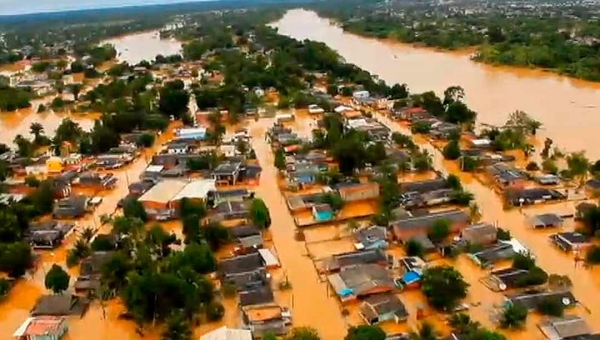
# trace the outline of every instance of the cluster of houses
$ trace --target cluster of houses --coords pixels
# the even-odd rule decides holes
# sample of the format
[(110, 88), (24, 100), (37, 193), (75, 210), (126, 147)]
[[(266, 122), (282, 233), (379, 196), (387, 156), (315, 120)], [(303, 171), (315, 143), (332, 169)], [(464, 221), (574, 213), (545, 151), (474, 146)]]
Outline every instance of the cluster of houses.
[(279, 335), (285, 335), (291, 326), (292, 322), (291, 312), (277, 303), (273, 292), (272, 271), (276, 270), (281, 266), (274, 251), (264, 246), (263, 240), (260, 230), (251, 225), (243, 224), (229, 228), (230, 235), (236, 244), (233, 256), (219, 260), (218, 277), (224, 290), (235, 292), (239, 299), (239, 308), (242, 316), (240, 328), (249, 331), (255, 337), (261, 337), (268, 333)]

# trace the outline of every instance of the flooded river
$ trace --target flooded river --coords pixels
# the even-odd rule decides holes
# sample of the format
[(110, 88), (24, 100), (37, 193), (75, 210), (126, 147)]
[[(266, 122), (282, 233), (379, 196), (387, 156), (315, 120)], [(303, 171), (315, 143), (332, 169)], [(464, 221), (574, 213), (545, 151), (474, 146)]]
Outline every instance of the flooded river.
[(108, 40), (103, 41), (103, 43), (113, 44), (117, 52), (117, 57), (118, 61), (124, 61), (130, 64), (136, 64), (143, 60), (151, 61), (159, 54), (166, 56), (180, 53), (182, 46), (180, 42), (173, 40), (161, 40), (158, 31), (151, 31), (142, 33), (128, 35)]
[(300, 40), (307, 39), (323, 42), (335, 50), (349, 62), (357, 65), (377, 75), (388, 83), (406, 83), (413, 93), (434, 90), (440, 95), (447, 86), (460, 85), (466, 90), (468, 104), (479, 114), (478, 120), (485, 123), (501, 124), (506, 120), (508, 113), (518, 109), (525, 111), (544, 123), (545, 129), (542, 134), (551, 136), (559, 146), (569, 150), (586, 150), (591, 158), (600, 158), (600, 136), (595, 127), (600, 126), (600, 84), (576, 80), (540, 71), (489, 66), (470, 61), (468, 53), (452, 53), (438, 52), (431, 49), (417, 48), (404, 44), (380, 41), (346, 33), (339, 27), (309, 11), (301, 10), (291, 10), (279, 21), (274, 24), (280, 33)]

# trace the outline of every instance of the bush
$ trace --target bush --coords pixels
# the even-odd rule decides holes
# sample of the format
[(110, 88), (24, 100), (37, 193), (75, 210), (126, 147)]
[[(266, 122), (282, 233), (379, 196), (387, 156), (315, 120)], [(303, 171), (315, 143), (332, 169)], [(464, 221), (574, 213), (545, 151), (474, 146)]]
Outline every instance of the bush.
[(517, 305), (512, 305), (505, 308), (503, 312), (501, 317), (500, 324), (502, 328), (518, 328), (524, 325), (526, 321), (528, 313), (527, 309), (525, 307)]
[(458, 140), (452, 140), (443, 148), (443, 152), (442, 152), (445, 159), (450, 160), (455, 160), (461, 157), (461, 152)]
[(512, 239), (512, 235), (511, 235), (510, 231), (502, 229), (503, 228), (498, 228), (497, 231), (497, 239), (507, 241)]
[(34, 176), (32, 175), (25, 177), (25, 183), (28, 187), (35, 188), (39, 187), (39, 186), (41, 183), (41, 181)]
[(588, 251), (586, 255), (586, 262), (592, 264), (599, 264), (600, 262), (600, 247), (598, 246), (592, 246)]
[(212, 322), (221, 320), (224, 316), (225, 310), (224, 306), (220, 303), (215, 301), (212, 302), (207, 305), (206, 310), (206, 316), (208, 320)]
[(468, 206), (473, 199), (474, 199), (474, 195), (470, 192), (462, 190), (455, 190), (452, 194), (452, 201), (458, 205), (464, 206)]
[(540, 168), (538, 164), (536, 162), (532, 161), (528, 163), (526, 167), (526, 170), (531, 171), (538, 171)]
[(518, 287), (525, 287), (544, 284), (548, 281), (548, 274), (542, 269), (538, 267), (534, 267), (529, 269), (529, 273), (526, 275), (518, 279), (514, 284)]
[(414, 239), (410, 239), (409, 241), (405, 243), (404, 247), (407, 255), (410, 256), (417, 256), (422, 257), (424, 253), (424, 251), (423, 247), (421, 243)]
[(513, 262), (512, 267), (516, 269), (530, 270), (531, 269), (536, 267), (535, 261), (531, 256), (519, 253), (517, 253), (513, 258)]
[(453, 174), (449, 174), (447, 178), (448, 185), (453, 189), (456, 190), (462, 190), (462, 185), (461, 181), (459, 177)]
[(462, 171), (467, 172), (472, 172), (478, 169), (480, 165), (480, 161), (477, 159), (473, 157), (468, 156), (464, 156), (462, 159), (462, 166), (461, 164)]
[(150, 133), (145, 133), (141, 135), (140, 135), (137, 141), (137, 145), (140, 146), (147, 147), (151, 147), (154, 143), (155, 139), (155, 135)]
[(411, 132), (415, 134), (427, 134), (429, 133), (431, 129), (431, 125), (429, 123), (423, 122), (418, 122), (414, 124), (413, 124), (411, 128)]

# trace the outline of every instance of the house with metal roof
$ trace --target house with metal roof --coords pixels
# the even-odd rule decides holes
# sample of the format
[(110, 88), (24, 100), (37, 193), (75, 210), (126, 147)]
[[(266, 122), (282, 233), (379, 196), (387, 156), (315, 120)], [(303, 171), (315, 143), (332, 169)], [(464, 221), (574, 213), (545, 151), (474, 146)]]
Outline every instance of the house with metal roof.
[(387, 321), (393, 321), (398, 323), (407, 319), (409, 315), (405, 306), (396, 295), (387, 293), (389, 294), (379, 294), (370, 296), (364, 299), (359, 312), (360, 316), (369, 324), (372, 325)]
[(386, 268), (375, 264), (364, 264), (351, 267), (344, 268), (338, 273), (328, 275), (328, 280), (333, 289), (340, 298), (345, 301), (380, 293), (392, 292), (396, 289), (396, 285), (388, 273)]
[(536, 310), (543, 301), (552, 300), (561, 304), (566, 308), (575, 306), (578, 302), (574, 296), (570, 291), (566, 290), (564, 291), (527, 291), (522, 293), (518, 293), (505, 296), (505, 301), (509, 304), (523, 307), (529, 310)]
[(559, 318), (553, 317), (537, 325), (548, 340), (587, 340), (600, 339), (600, 334), (592, 335), (590, 327), (583, 318), (575, 315), (568, 315)]
[(390, 225), (393, 230), (395, 238), (402, 241), (407, 241), (414, 236), (419, 235), (426, 235), (432, 226), (439, 221), (446, 221), (450, 222), (451, 228), (451, 232), (456, 233), (468, 226), (470, 219), (469, 215), (460, 209), (453, 209), (444, 211), (431, 213), (420, 216), (414, 216), (390, 222)]

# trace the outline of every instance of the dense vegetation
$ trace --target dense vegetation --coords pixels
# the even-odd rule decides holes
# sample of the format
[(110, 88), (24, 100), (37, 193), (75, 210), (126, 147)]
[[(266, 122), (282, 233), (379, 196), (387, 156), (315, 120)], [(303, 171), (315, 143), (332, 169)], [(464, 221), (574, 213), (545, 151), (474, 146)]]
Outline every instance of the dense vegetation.
[(319, 3), (313, 7), (322, 15), (338, 20), (344, 29), (358, 34), (380, 38), (389, 38), (406, 42), (447, 49), (458, 49), (472, 47), (478, 47), (474, 59), (488, 63), (550, 69), (575, 77), (596, 81), (600, 81), (600, 60), (598, 56), (600, 48), (600, 26), (596, 20), (590, 20), (598, 5), (555, 3), (551, 6), (542, 6), (536, 1), (529, 1), (515, 5), (502, 2), (486, 4), (478, 2), (443, 4), (428, 2), (385, 2), (355, 1), (354, 6), (346, 5), (341, 6), (336, 2)]

